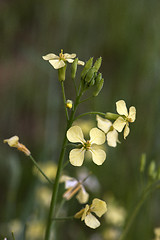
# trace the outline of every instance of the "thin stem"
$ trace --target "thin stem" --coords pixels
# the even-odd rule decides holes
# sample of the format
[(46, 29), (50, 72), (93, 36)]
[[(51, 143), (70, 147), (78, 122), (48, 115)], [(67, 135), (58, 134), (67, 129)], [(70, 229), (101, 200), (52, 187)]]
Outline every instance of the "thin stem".
[(82, 94), (82, 90), (77, 97), (75, 102), (75, 106), (71, 113), (70, 118), (67, 125), (63, 141), (60, 155), (58, 163), (58, 167), (55, 180), (53, 187), (53, 189), (51, 201), (49, 213), (47, 223), (46, 233), (45, 236), (45, 240), (49, 240), (50, 238), (51, 229), (53, 221), (55, 217), (55, 207), (57, 202), (57, 198), (59, 185), (59, 181), (62, 169), (63, 169), (63, 162), (66, 148), (68, 140), (67, 141), (66, 133), (67, 131), (71, 126), (73, 122), (75, 113), (77, 108), (79, 104), (80, 98)]
[(52, 186), (53, 184), (53, 183), (45, 174), (41, 169), (37, 162), (35, 160), (32, 156), (33, 155), (29, 155), (30, 158), (36, 167), (40, 172)]
[(64, 106), (66, 114), (67, 121), (69, 120), (68, 109), (67, 111), (66, 104), (66, 99), (64, 86), (64, 82), (62, 80), (61, 82), (62, 92), (63, 96)]
[(157, 181), (152, 184), (146, 187), (146, 188), (139, 199), (139, 200), (136, 205), (135, 208), (132, 213), (128, 220), (126, 225), (123, 231), (122, 235), (121, 235), (119, 240), (124, 240), (126, 236), (129, 231), (131, 226), (141, 207), (145, 201), (147, 197), (152, 190), (154, 191), (157, 187), (157, 183), (159, 184), (159, 180), (158, 183)]
[(76, 93), (76, 96), (78, 96), (78, 92), (75, 80), (75, 78), (71, 79), (73, 80)]
[(99, 112), (88, 112), (84, 113), (76, 117), (75, 120), (76, 120), (87, 115), (91, 115), (91, 114), (104, 116), (105, 118), (105, 113)]
[(89, 100), (93, 98), (95, 96), (91, 96), (81, 101), (80, 100), (80, 104)]
[(12, 231), (12, 236), (13, 240), (15, 240), (14, 233)]

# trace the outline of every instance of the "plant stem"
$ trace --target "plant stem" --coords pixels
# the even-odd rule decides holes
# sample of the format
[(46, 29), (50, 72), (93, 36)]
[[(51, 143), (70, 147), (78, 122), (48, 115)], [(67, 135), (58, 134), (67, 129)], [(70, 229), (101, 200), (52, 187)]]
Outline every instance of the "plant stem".
[(93, 114), (96, 115), (100, 115), (105, 117), (105, 113), (99, 112), (88, 112), (84, 113), (76, 117), (75, 120), (76, 120), (87, 115)]
[[(135, 207), (135, 208), (132, 213), (128, 220), (126, 225), (119, 240), (124, 240), (126, 236), (129, 231), (131, 226), (141, 207), (145, 201), (147, 197), (151, 191), (156, 189), (157, 187), (157, 183), (159, 183), (159, 181), (157, 181), (153, 183), (146, 187), (146, 188), (143, 192), (138, 201)], [(155, 184), (155, 188), (154, 186)]]
[(65, 82), (61, 81), (62, 92), (63, 96), (64, 106), (66, 114), (67, 121), (69, 120), (68, 109), (67, 111), (66, 104), (66, 99), (64, 87), (64, 83)]
[(60, 155), (58, 163), (58, 167), (55, 180), (53, 187), (52, 197), (50, 207), (47, 223), (47, 226), (45, 236), (45, 240), (49, 240), (50, 238), (51, 229), (53, 221), (55, 217), (55, 209), (57, 201), (58, 190), (59, 186), (59, 181), (62, 169), (63, 169), (63, 162), (66, 148), (68, 140), (67, 141), (66, 133), (69, 128), (70, 128), (73, 122), (75, 113), (79, 103), (81, 95), (82, 95), (82, 90), (77, 97), (76, 99), (74, 108), (71, 113), (70, 118), (68, 121), (68, 122), (65, 133), (63, 141)]
[(37, 162), (35, 160), (32, 156), (33, 155), (29, 155), (30, 158), (36, 167), (40, 172), (52, 186), (53, 184), (53, 183), (45, 174), (41, 169)]

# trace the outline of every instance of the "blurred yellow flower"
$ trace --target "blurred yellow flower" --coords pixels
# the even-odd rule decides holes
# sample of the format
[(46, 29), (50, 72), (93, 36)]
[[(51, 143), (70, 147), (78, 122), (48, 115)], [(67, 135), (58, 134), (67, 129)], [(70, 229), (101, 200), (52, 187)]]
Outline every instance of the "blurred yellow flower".
[(92, 152), (91, 153), (93, 162), (98, 165), (102, 165), (106, 158), (106, 152), (101, 149), (97, 149), (96, 145), (102, 145), (105, 141), (105, 135), (102, 131), (97, 128), (93, 128), (91, 129), (89, 134), (90, 136), (90, 140), (86, 141), (84, 138), (84, 136), (82, 130), (79, 126), (72, 126), (67, 132), (67, 137), (70, 142), (74, 143), (78, 143), (78, 142), (82, 144), (82, 147), (71, 150), (70, 154), (69, 155), (69, 159), (72, 165), (77, 166), (81, 166), (83, 163), (84, 159), (84, 155), (86, 151)]
[(30, 152), (23, 144), (19, 143), (19, 137), (18, 136), (14, 136), (8, 139), (6, 139), (5, 138), (4, 143), (9, 143), (7, 144), (11, 147), (14, 147), (18, 149), (18, 150), (24, 152), (28, 157), (31, 153)]
[(42, 187), (38, 187), (36, 190), (36, 198), (38, 202), (39, 202), (41, 206), (49, 207), (50, 205), (50, 204), (52, 193), (51, 189), (45, 186), (40, 186)]
[(118, 132), (122, 132), (122, 131), (124, 127), (124, 138), (125, 140), (128, 135), (130, 131), (129, 127), (129, 123), (134, 122), (136, 118), (136, 108), (133, 106), (132, 105), (129, 109), (129, 114), (128, 112), (125, 101), (124, 100), (120, 100), (116, 102), (116, 109), (119, 115), (120, 115), (115, 121), (113, 124), (113, 126)]
[(71, 100), (67, 100), (66, 103), (66, 107), (70, 109), (73, 107), (73, 101)]
[(88, 204), (81, 210), (77, 213), (76, 213), (74, 217), (77, 218), (81, 218), (81, 222), (82, 221), (84, 220), (85, 224), (89, 227), (94, 229), (100, 226), (100, 222), (98, 220), (92, 213), (94, 213), (99, 217), (100, 217), (104, 214), (105, 214), (107, 210), (107, 206), (105, 202), (99, 199), (95, 198), (90, 206)]
[(63, 175), (60, 180), (61, 182), (65, 182), (65, 189), (67, 189), (67, 190), (63, 195), (63, 196), (66, 200), (70, 200), (76, 193), (77, 195), (76, 197), (78, 201), (82, 204), (86, 203), (88, 201), (89, 195), (86, 191), (83, 185), (83, 181), (79, 181), (74, 178), (64, 175)]
[(31, 221), (26, 224), (26, 239), (31, 240), (36, 240), (43, 239), (44, 235), (45, 228), (45, 224), (41, 221), (35, 220), (33, 221)]
[[(49, 61), (49, 62), (55, 69), (59, 69), (65, 66), (66, 64), (66, 62), (72, 63), (73, 62), (75, 57), (76, 57), (76, 54), (72, 53), (74, 54), (69, 54), (67, 53), (63, 54), (63, 50), (61, 50), (61, 54), (60, 52), (59, 56), (56, 55), (52, 53), (48, 54), (44, 56), (42, 56), (43, 59)], [(78, 61), (79, 66), (80, 65), (84, 65), (84, 62), (82, 61)]]
[(158, 227), (154, 229), (155, 239), (153, 240), (160, 240), (160, 227)]
[(117, 146), (117, 142), (119, 142), (118, 137), (118, 133), (114, 128), (112, 124), (112, 122), (107, 119), (105, 119), (101, 117), (98, 114), (96, 117), (98, 128), (100, 128), (106, 135), (108, 145), (112, 147), (116, 147)]

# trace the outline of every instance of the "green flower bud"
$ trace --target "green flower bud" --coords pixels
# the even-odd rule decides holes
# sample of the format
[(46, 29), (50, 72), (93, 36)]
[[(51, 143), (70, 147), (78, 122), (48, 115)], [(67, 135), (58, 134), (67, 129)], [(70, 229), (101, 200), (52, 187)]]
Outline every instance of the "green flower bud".
[(75, 79), (77, 70), (78, 58), (76, 58), (72, 64), (71, 67), (71, 75), (72, 79)]
[(101, 65), (102, 61), (102, 57), (99, 57), (96, 61), (93, 67), (94, 67), (96, 71), (97, 73)]
[(156, 169), (156, 165), (154, 161), (151, 161), (151, 162), (148, 169), (148, 175), (153, 179), (155, 179), (157, 174)]
[(95, 83), (97, 86), (100, 82), (102, 78), (102, 74), (100, 72), (95, 79)]
[(94, 92), (93, 91), (93, 96), (96, 97), (98, 95), (102, 88), (104, 83), (104, 79), (103, 78), (98, 82), (100, 83), (96, 84), (96, 88)]
[(114, 113), (107, 112), (105, 115), (105, 118), (111, 120), (115, 120), (120, 116), (118, 114), (114, 114)]
[(85, 79), (84, 80), (86, 84), (87, 82), (87, 84), (91, 82), (92, 78), (93, 78), (95, 73), (95, 69), (92, 67), (87, 73)]
[(146, 155), (144, 152), (141, 156), (140, 163), (140, 172), (144, 172), (146, 164)]
[(81, 73), (81, 78), (83, 81), (87, 73), (92, 66), (93, 62), (93, 57), (89, 59), (86, 63)]
[(63, 67), (58, 69), (58, 75), (59, 81), (64, 81), (65, 80), (66, 66), (68, 65), (66, 65)]

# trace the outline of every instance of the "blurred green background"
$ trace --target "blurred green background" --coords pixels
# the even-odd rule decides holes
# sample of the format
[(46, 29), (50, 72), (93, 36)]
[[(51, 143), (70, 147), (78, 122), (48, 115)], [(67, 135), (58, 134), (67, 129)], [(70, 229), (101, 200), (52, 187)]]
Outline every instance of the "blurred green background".
[[(33, 164), (21, 153), (3, 144), (3, 140), (17, 134), (20, 139), (31, 151), (36, 160), (43, 162), (49, 160), (56, 162), (59, 155), (61, 140), (65, 127), (64, 118), (64, 112), (60, 85), (57, 79), (57, 73), (41, 56), (51, 52), (58, 54), (62, 48), (69, 53), (76, 53), (80, 60), (87, 61), (92, 55), (95, 59), (102, 55), (103, 60), (101, 68), (105, 82), (103, 89), (97, 98), (81, 106), (79, 113), (94, 110), (105, 112), (116, 112), (115, 105), (117, 100), (124, 99), (129, 107), (133, 104), (137, 109), (137, 118), (135, 124), (131, 124), (131, 132), (126, 141), (120, 136), (121, 144), (116, 148), (107, 148), (107, 161), (100, 167), (90, 164), (88, 166), (99, 179), (101, 189), (96, 197), (103, 199), (106, 195), (106, 202), (109, 194), (113, 195), (117, 202), (129, 212), (132, 208), (135, 201), (142, 190), (142, 180), (139, 173), (140, 158), (143, 151), (147, 156), (147, 165), (152, 159), (159, 165), (160, 147), (160, 101), (159, 97), (160, 89), (160, 0), (136, 0), (132, 1), (126, 0), (102, 0), (98, 1), (84, 0), (79, 1), (71, 0), (44, 1), (40, 0), (14, 1), (2, 0), (0, 4), (0, 111), (0, 226), (0, 239), (7, 235), (11, 240), (11, 231), (5, 226), (15, 219), (19, 219), (23, 226), (37, 210), (33, 196), (38, 183), (32, 171)], [(156, 192), (147, 200), (132, 227), (127, 240), (153, 239), (153, 228), (160, 226), (159, 207), (160, 194)], [(59, 224), (60, 230), (64, 228), (66, 239), (103, 239), (111, 240), (104, 235), (104, 230), (110, 226), (106, 220), (101, 220), (102, 226), (94, 232), (79, 221)], [(65, 81), (67, 99), (73, 99), (73, 85), (70, 79)], [(69, 214), (73, 214), (80, 209), (76, 201), (74, 212), (71, 205)], [(75, 176), (74, 167), (69, 167), (71, 174)], [(95, 116), (87, 118), (93, 120), (95, 125)], [(56, 239), (64, 239), (61, 235)], [(75, 228), (78, 234), (75, 238)], [(24, 238), (17, 236), (16, 240)]]

